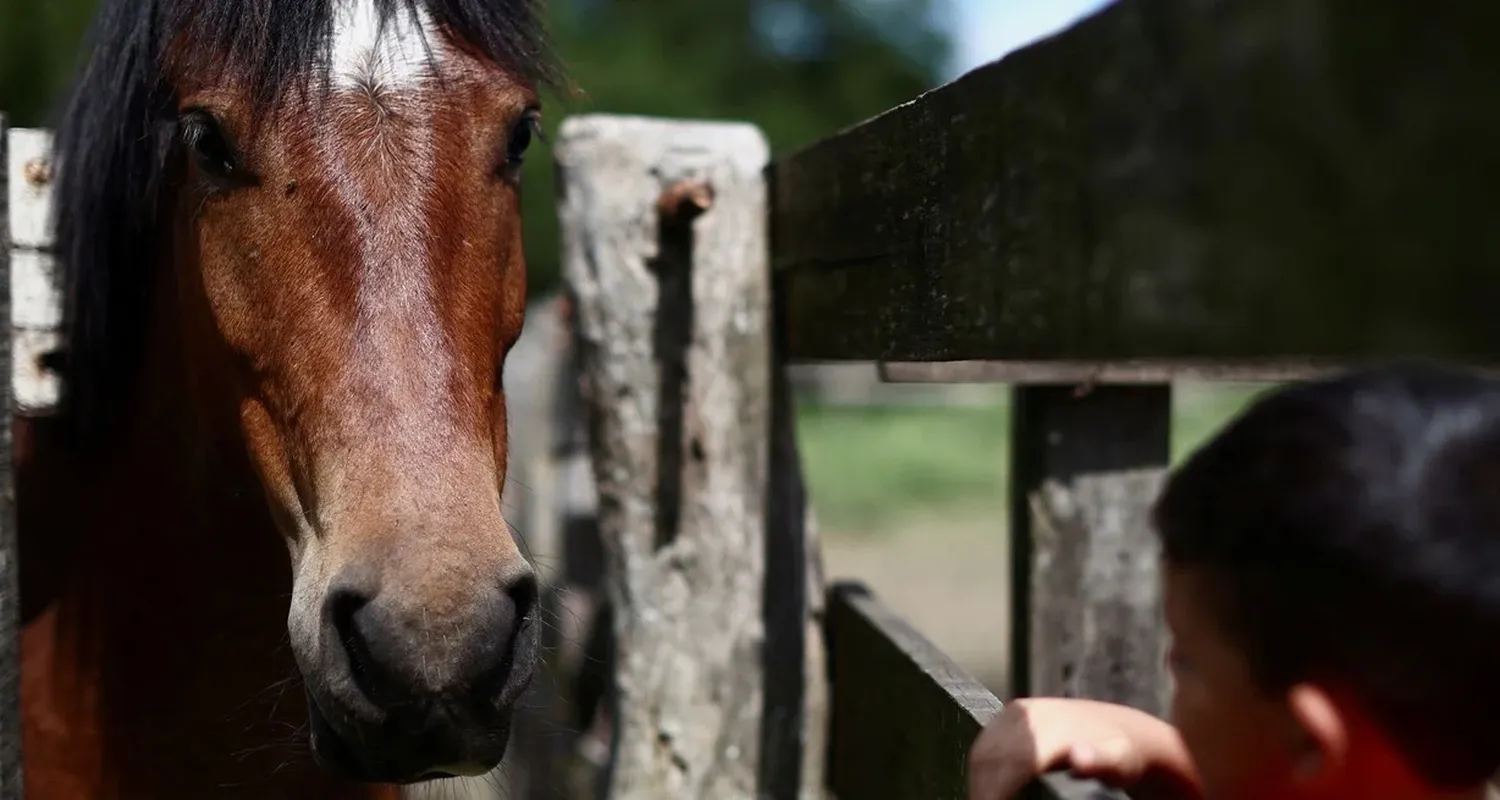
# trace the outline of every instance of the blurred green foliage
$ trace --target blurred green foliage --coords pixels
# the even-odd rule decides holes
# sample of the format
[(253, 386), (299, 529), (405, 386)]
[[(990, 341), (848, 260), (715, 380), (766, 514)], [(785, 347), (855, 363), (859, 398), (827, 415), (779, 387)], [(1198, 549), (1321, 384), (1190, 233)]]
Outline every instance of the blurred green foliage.
[[(1011, 414), (1008, 393), (997, 387), (992, 403), (972, 406), (902, 405), (839, 406), (803, 401), (796, 410), (799, 443), (810, 494), (815, 500), (821, 524), (828, 535), (882, 535), (900, 531), (915, 521), (991, 519), (998, 535), (1007, 526)], [(1176, 384), (1173, 399), (1172, 460), (1179, 464), (1273, 384)]]
[(94, 10), (95, 0), (0, 0), (0, 107), (16, 125), (35, 126), (48, 124), (52, 118), (50, 112), (70, 79), (72, 71), (80, 55), (79, 46)]
[[(573, 97), (547, 97), (547, 127), (552, 131), (567, 113), (602, 112), (744, 120), (762, 126), (775, 153), (798, 147), (911, 98), (941, 82), (949, 56), (947, 0), (549, 0), (552, 34), (578, 91)], [(75, 64), (95, 0), (0, 0), (0, 105), (18, 125), (46, 125)], [(544, 145), (534, 149), (525, 176), (526, 241), (533, 293), (556, 285), (558, 248), (552, 161)]]

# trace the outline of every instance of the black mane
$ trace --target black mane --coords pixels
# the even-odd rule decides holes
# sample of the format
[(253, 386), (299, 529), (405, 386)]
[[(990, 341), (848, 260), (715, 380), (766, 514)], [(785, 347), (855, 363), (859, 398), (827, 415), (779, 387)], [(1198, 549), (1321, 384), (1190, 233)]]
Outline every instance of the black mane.
[[(165, 235), (160, 226), (177, 140), (175, 91), (163, 77), (170, 43), (175, 67), (199, 74), (220, 69), (248, 81), (263, 111), (275, 105), (297, 81), (327, 76), (336, 0), (102, 0), (87, 46), (88, 50), (57, 128), (55, 206), (59, 254), (64, 273), (65, 345), (56, 360), (63, 376), (69, 426), (75, 433), (103, 434), (122, 414), (139, 369), (149, 319), (153, 280)], [(438, 23), (493, 60), (540, 86), (555, 86), (561, 73), (547, 45), (539, 0), (378, 0), (383, 17), (421, 6)]]

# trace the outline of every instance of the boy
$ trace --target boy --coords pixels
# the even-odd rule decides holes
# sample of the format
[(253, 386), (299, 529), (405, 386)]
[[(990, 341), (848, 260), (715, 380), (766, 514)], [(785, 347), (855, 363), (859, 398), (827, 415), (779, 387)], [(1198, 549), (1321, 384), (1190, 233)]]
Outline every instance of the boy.
[(1431, 366), (1364, 371), (1282, 389), (1262, 398), (1196, 454), (1170, 479), (1154, 511), (1162, 548), (1165, 616), (1174, 639), (1169, 659), (1175, 685), (1171, 724), (1122, 706), (1081, 700), (1038, 698), (1011, 703), (982, 733), (969, 754), (969, 800), (1008, 799), (1039, 772), (1063, 768), (1128, 790), (1133, 798), (1389, 798), (1484, 798), (1486, 781), (1500, 765), (1500, 382)]

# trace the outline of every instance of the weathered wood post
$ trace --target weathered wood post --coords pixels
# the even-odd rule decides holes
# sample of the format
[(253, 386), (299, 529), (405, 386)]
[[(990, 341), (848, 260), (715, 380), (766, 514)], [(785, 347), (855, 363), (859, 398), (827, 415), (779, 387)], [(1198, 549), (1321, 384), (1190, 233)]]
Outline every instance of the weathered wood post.
[(11, 188), (11, 180), (25, 180), (24, 167), (17, 169), (9, 145), (10, 135), (5, 116), (0, 113), (0, 186), (7, 187), (0, 194), (0, 283), (3, 287), (3, 339), (0, 343), (0, 376), (6, 376), (6, 390), (0, 400), (0, 800), (21, 800), (23, 793), (21, 724), (19, 688), (19, 625), (20, 591), (18, 574), (12, 427), (15, 404), (15, 383), (8, 377), (12, 375), (12, 277), (11, 246), (13, 237), (9, 209), (12, 197), (21, 191), (20, 187)]
[[(575, 302), (575, 323), (598, 496), (598, 522), (605, 547), (605, 593), (613, 608), (617, 668), (613, 688), (617, 710), (609, 788), (613, 798), (733, 798), (817, 796), (822, 782), (815, 760), (802, 758), (823, 724), (806, 711), (821, 696), (822, 672), (808, 669), (807, 648), (817, 648), (808, 611), (769, 631), (767, 604), (767, 538), (794, 534), (780, 528), (770, 455), (773, 436), (773, 408), (773, 343), (765, 184), (767, 144), (753, 125), (587, 116), (568, 119), (558, 137), (563, 272)], [(800, 673), (803, 692), (767, 694), (768, 675), (783, 676)], [(768, 695), (792, 707), (766, 707)]]
[(1159, 491), (1171, 454), (1171, 386), (1167, 384), (1080, 386), (1027, 384), (1014, 389), (1011, 486), (1013, 575), (1012, 682), (1015, 694), (1077, 696), (1123, 703), (1160, 715), (1168, 708), (1170, 684), (1164, 661), (1167, 637), (1159, 605), (1157, 543), (1149, 523), (1149, 509)]
[(508, 762), (506, 790), (493, 789), (485, 798), (512, 800), (545, 800), (583, 796), (569, 790), (568, 773), (576, 740), (572, 727), (571, 696), (564, 666), (572, 662), (578, 637), (566, 628), (573, 617), (566, 605), (572, 587), (568, 583), (565, 534), (568, 511), (559, 461), (558, 438), (574, 424), (568, 388), (576, 379), (571, 352), (571, 326), (567, 319), (568, 300), (560, 293), (530, 306), (522, 338), (529, 367), (515, 357), (524, 353), (519, 345), (507, 360), (507, 397), (513, 387), (520, 393), (510, 415), (513, 477), (508, 482), (518, 501), (508, 511), (522, 521), (521, 536), (527, 554), (538, 571), (540, 587), (541, 646), (545, 661), (519, 708)]

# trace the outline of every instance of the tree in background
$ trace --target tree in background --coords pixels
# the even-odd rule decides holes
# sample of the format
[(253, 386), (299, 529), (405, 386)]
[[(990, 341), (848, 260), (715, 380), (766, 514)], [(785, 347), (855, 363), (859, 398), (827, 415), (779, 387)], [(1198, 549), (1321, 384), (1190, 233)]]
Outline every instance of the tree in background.
[[(548, 128), (552, 130), (569, 113), (598, 112), (744, 120), (761, 126), (776, 154), (803, 145), (929, 90), (941, 80), (949, 55), (949, 40), (942, 24), (949, 0), (549, 0), (553, 37), (580, 95), (546, 98)], [(48, 125), (51, 110), (69, 78), (95, 0), (0, 0), (0, 106), (20, 125)], [(525, 175), (525, 237), (533, 292), (551, 290), (558, 280), (557, 228), (552, 160), (545, 146), (534, 147)]]
[(78, 44), (92, 16), (96, 0), (0, 0), (0, 108), (15, 125), (36, 126), (49, 124), (52, 118), (51, 111), (69, 81), (78, 56)]

